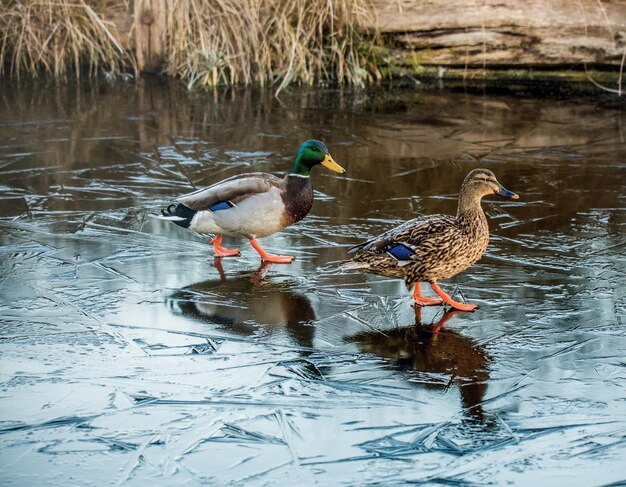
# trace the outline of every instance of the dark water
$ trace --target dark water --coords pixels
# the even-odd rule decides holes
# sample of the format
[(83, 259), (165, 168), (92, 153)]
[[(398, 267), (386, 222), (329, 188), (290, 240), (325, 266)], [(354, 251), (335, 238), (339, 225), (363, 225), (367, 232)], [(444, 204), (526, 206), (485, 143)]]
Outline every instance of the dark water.
[[(176, 485), (193, 483), (287, 485), (437, 484), (602, 485), (626, 481), (626, 392), (625, 259), (626, 118), (623, 112), (584, 101), (502, 97), (436, 91), (289, 91), (276, 98), (253, 90), (193, 95), (174, 85), (145, 84), (59, 87), (0, 85), (0, 316), (0, 461), (4, 485)], [(482, 306), (476, 313), (446, 313), (435, 307), (416, 313), (401, 282), (337, 270), (335, 263), (347, 258), (346, 248), (418, 213), (455, 213), (457, 191), (466, 173), (477, 166), (492, 169), (504, 186), (522, 195), (520, 201), (485, 200), (492, 236), (488, 252), (478, 264), (443, 285), (450, 292), (458, 285), (469, 300)], [(349, 171), (343, 177), (315, 168), (316, 204), (306, 220), (262, 242), (270, 251), (296, 254), (294, 264), (264, 267), (245, 241), (225, 241), (244, 250), (242, 258), (214, 261), (207, 240), (148, 216), (174, 196), (246, 170), (285, 173), (300, 142), (310, 137), (326, 140), (335, 159)]]

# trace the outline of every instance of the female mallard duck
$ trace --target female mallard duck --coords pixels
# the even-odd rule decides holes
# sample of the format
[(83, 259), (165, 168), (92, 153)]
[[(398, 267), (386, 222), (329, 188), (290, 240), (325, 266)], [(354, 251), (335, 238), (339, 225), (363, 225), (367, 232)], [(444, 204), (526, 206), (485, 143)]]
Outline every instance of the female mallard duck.
[[(461, 187), (456, 217), (445, 215), (436, 215), (420, 217), (407, 222), (351, 249), (357, 252), (350, 267), (363, 269), (369, 272), (395, 278), (403, 278), (409, 290), (414, 285), (413, 297), (418, 305), (437, 305), (445, 303), (460, 311), (473, 311), (479, 306), (456, 302), (437, 285), (437, 280), (449, 278), (464, 270), (480, 259), (488, 246), (489, 234), (487, 219), (481, 207), (481, 200), (485, 195), (496, 194), (512, 199), (519, 199), (518, 195), (502, 187), (492, 172), (486, 169), (474, 169), (466, 177)], [(428, 282), (441, 299), (421, 297), (420, 282)]]
[(261, 248), (256, 238), (271, 235), (299, 221), (309, 213), (313, 203), (313, 191), (309, 176), (311, 169), (316, 165), (320, 164), (337, 173), (345, 173), (344, 169), (333, 160), (325, 144), (316, 140), (308, 140), (301, 145), (296, 156), (291, 172), (282, 179), (270, 174), (258, 172), (237, 175), (178, 198), (177, 202), (162, 210), (163, 218), (171, 221), (180, 226), (201, 234), (216, 234), (212, 242), (216, 257), (239, 256), (239, 249), (227, 249), (221, 246), (223, 235), (246, 237), (264, 261), (275, 263), (291, 263), (296, 257), (270, 255)]

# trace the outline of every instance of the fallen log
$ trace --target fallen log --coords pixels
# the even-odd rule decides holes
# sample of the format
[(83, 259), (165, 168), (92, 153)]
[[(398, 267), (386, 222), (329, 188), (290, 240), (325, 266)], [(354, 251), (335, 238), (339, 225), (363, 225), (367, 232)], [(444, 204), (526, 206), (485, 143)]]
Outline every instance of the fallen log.
[(424, 66), (465, 67), (550, 67), (586, 64), (610, 66), (621, 66), (626, 52), (626, 0), (371, 0), (377, 14), (371, 26), (381, 32), (385, 44), (414, 54), (416, 62)]

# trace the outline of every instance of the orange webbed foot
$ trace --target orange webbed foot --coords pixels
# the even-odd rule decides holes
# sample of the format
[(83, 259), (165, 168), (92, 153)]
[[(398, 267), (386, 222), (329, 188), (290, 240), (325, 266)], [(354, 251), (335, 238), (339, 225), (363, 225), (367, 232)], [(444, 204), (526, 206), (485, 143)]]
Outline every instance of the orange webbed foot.
[(461, 303), (453, 300), (449, 303), (445, 303), (447, 304), (456, 310), (460, 311), (471, 312), (475, 311), (475, 310), (479, 309), (479, 306), (475, 304), (469, 304)]
[(266, 257), (262, 257), (262, 258), (264, 262), (273, 263), (279, 263), (288, 264), (294, 261), (296, 256), (269, 255)]
[(423, 297), (421, 293), (421, 284), (416, 282), (412, 296), (415, 301), (415, 304), (421, 306), (436, 306), (444, 304), (442, 298), (431, 298)]
[(444, 304), (442, 299), (438, 298), (429, 298), (422, 297), (418, 298), (415, 298), (415, 303), (420, 306), (437, 306), (442, 305)]
[(238, 256), (240, 253), (238, 249), (228, 249), (221, 246), (222, 239), (222, 235), (217, 235), (214, 239), (209, 242), (213, 244), (214, 253), (218, 257), (223, 257)]
[(251, 239), (250, 242), (253, 248), (257, 251), (261, 258), (264, 262), (285, 264), (289, 264), (295, 260), (295, 256), (270, 255), (263, 249), (255, 239)]
[(439, 287), (436, 282), (432, 282), (431, 285), (432, 289), (441, 297), (444, 303), (448, 305), (457, 310), (461, 311), (472, 312), (479, 308), (477, 304), (467, 304), (458, 302), (454, 300)]

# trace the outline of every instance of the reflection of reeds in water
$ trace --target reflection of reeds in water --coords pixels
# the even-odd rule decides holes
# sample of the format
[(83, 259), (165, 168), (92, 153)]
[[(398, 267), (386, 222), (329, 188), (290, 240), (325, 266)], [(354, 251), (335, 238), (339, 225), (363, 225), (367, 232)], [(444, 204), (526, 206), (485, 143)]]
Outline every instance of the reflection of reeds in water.
[(104, 20), (104, 14), (112, 15), (117, 11), (126, 10), (126, 1), (112, 0), (92, 1), (82, 0), (27, 1), (8, 0), (1, 2), (0, 21), (0, 76), (6, 70), (18, 77), (22, 72), (36, 77), (39, 73), (62, 77), (72, 70), (78, 77), (85, 66), (91, 74), (96, 74), (98, 66), (111, 71), (117, 71), (129, 60), (129, 56), (120, 46), (113, 24)]
[[(390, 329), (383, 332), (371, 331), (360, 333), (349, 338), (349, 340), (356, 343), (361, 351), (368, 352), (393, 361), (394, 366), (401, 370), (410, 371), (417, 375), (411, 382), (421, 387), (447, 389), (453, 382), (458, 384), (463, 407), (475, 418), (482, 418), (483, 412), (480, 404), (484, 399), (489, 377), (488, 367), (490, 360), (488, 354), (471, 339), (448, 329), (439, 328), (457, 312), (448, 312), (433, 326), (425, 326), (417, 318), (415, 325), (410, 327)], [(441, 375), (450, 378), (441, 382)]]

